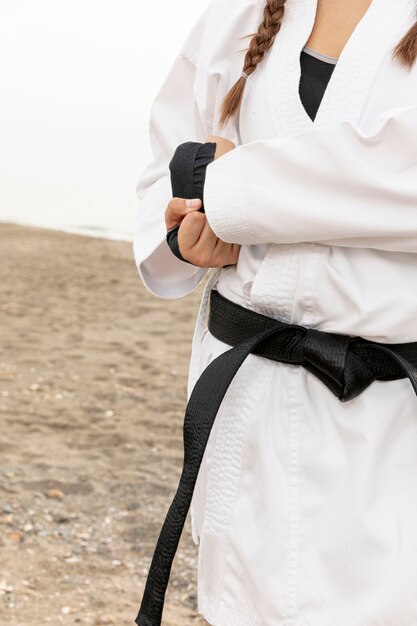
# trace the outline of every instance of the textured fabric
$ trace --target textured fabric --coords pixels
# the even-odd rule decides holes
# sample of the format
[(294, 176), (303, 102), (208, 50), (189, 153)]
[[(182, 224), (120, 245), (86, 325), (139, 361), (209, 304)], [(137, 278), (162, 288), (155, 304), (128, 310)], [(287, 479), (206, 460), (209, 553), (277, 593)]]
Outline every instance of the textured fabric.
[(337, 62), (337, 57), (332, 57), (328, 55), (323, 54), (307, 46), (304, 46), (303, 51), (301, 51), (309, 55), (325, 62), (328, 63), (335, 65)]
[[(417, 105), (417, 65), (408, 71), (392, 58), (392, 49), (416, 20), (416, 0), (374, 0), (342, 51), (313, 121), (306, 112), (299, 96), (300, 54), (311, 32), (317, 8), (316, 0), (287, 2), (280, 32), (262, 63), (248, 79), (239, 115), (224, 128), (219, 125), (218, 106), (239, 76), (243, 65), (242, 36), (255, 31), (262, 19), (263, 2), (213, 0), (190, 33), (155, 100), (151, 117), (153, 158), (138, 181), (139, 204), (134, 235), (135, 258), (144, 286), (160, 298), (184, 297), (206, 278), (194, 332), (187, 388), (189, 397), (202, 370), (230, 347), (209, 332), (206, 318), (210, 291), (214, 288), (229, 300), (273, 318), (322, 331), (352, 335), (387, 344), (417, 341), (416, 236), (416, 125), (411, 112)], [(416, 405), (408, 380), (374, 381), (362, 395), (342, 403), (304, 366), (290, 365), (249, 354), (231, 382), (214, 422), (199, 471), (191, 505), (192, 533), (198, 548), (198, 609), (213, 626), (413, 626), (417, 625), (417, 474), (416, 465), (417, 435)], [(210, 134), (225, 136), (239, 147), (207, 166), (204, 205), (212, 229), (235, 230), (235, 216), (248, 239), (262, 230), (263, 242), (242, 244), (237, 265), (205, 272), (174, 257), (165, 240), (164, 212), (171, 195), (168, 164), (177, 145), (190, 140), (203, 142)], [(216, 197), (214, 181), (220, 182)]]
[(188, 401), (184, 422), (184, 465), (178, 488), (160, 533), (150, 568), (140, 609), (135, 621), (140, 626), (160, 626), (162, 617), (165, 596), (171, 569), (192, 497), (198, 473), (212, 427), (222, 400), (236, 373), (246, 358), (251, 353), (276, 361), (303, 366), (321, 380), (338, 399), (344, 402), (351, 400), (360, 394), (376, 379), (388, 381), (408, 377), (417, 396), (417, 344), (383, 345), (360, 338), (323, 332), (293, 324), (286, 324), (246, 309), (228, 300), (214, 290), (211, 295), (208, 327), (213, 336), (234, 347), (211, 362), (200, 376)]
[(216, 148), (216, 143), (210, 142), (203, 143), (201, 142), (188, 141), (181, 144), (177, 147), (169, 164), (172, 190), (173, 197), (190, 198), (199, 198), (202, 202), (202, 209), (204, 213), (203, 195), (206, 169), (207, 165), (214, 160)]

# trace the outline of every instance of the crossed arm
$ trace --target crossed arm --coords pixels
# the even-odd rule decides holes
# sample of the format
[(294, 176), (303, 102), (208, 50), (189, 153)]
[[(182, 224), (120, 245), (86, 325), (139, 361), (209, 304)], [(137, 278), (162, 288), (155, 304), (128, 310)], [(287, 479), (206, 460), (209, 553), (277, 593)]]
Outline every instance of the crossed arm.
[(417, 105), (388, 110), (379, 119), (379, 131), (367, 136), (355, 125), (347, 121), (323, 127), (315, 127), (297, 136), (256, 141), (239, 146), (207, 167), (204, 191), (204, 202), (207, 219), (215, 234), (223, 240), (240, 244), (314, 242), (328, 245), (373, 248), (390, 251), (417, 253)]
[[(203, 196), (205, 214), (195, 210), (184, 215), (179, 231), (179, 243), (183, 253), (193, 237), (202, 245), (207, 235), (211, 242), (223, 241), (238, 249), (243, 244), (313, 242), (337, 246), (364, 247), (412, 253), (417, 252), (417, 105), (389, 110), (376, 121), (377, 132), (367, 136), (351, 122), (342, 122), (323, 127), (313, 125), (311, 129), (295, 136), (255, 141), (238, 146), (207, 165)], [(192, 95), (195, 81), (195, 63), (181, 53), (177, 59), (153, 103), (150, 130), (153, 159), (141, 174), (137, 186), (137, 194), (140, 201), (134, 228), (134, 254), (139, 273), (145, 286), (155, 295), (168, 298), (180, 297), (192, 291), (204, 277), (212, 263), (201, 264), (185, 251), (186, 262), (174, 256), (167, 243), (164, 213), (173, 196), (168, 165), (177, 146), (188, 139), (200, 142), (207, 141), (206, 129)], [(214, 119), (215, 111), (206, 112), (206, 119)], [(185, 90), (177, 90), (180, 80)]]
[(238, 244), (315, 242), (331, 245), (378, 248), (392, 251), (417, 252), (417, 107), (408, 107), (386, 115), (378, 132), (367, 136), (351, 123), (345, 122), (304, 133), (292, 138), (264, 140), (242, 145), (215, 162), (212, 144), (195, 144), (195, 157), (186, 159), (189, 143), (180, 145), (171, 164), (171, 178), (174, 191), (183, 192), (186, 178), (199, 182), (194, 187), (204, 204), (207, 220), (213, 232), (223, 241)]

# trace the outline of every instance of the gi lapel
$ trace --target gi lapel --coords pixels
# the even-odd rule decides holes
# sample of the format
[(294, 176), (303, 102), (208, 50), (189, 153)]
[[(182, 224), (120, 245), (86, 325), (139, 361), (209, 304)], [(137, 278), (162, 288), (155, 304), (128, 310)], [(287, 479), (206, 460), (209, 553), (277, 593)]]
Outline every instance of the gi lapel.
[(318, 0), (306, 0), (302, 2), (294, 0), (287, 2), (285, 17), (279, 34), (271, 50), (271, 61), (268, 65), (267, 84), (271, 115), (278, 136), (295, 134), (309, 129), (314, 125), (323, 125), (344, 120), (358, 121), (374, 77), (385, 56), (399, 40), (404, 31), (404, 26), (416, 6), (416, 0), (374, 0), (360, 21), (343, 49), (326, 90), (314, 122), (310, 119), (299, 98), (298, 87), (300, 76), (300, 53), (310, 34), (314, 24)]

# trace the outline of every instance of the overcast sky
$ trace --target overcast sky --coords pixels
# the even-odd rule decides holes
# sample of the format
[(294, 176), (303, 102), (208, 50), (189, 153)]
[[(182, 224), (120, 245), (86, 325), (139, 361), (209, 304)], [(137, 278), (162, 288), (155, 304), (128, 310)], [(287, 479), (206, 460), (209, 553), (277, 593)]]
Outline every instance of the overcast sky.
[(139, 0), (0, 0), (0, 219), (60, 227), (94, 226), (130, 233), (137, 204), (135, 193), (136, 178), (151, 156), (148, 137), (148, 126), (151, 102), (192, 26), (207, 5), (209, 0), (161, 0), (149, 3)]

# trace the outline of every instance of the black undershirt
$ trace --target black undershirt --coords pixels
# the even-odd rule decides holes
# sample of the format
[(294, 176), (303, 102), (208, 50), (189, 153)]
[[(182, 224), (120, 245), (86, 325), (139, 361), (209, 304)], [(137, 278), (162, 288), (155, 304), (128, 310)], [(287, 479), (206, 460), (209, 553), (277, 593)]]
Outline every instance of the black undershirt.
[[(203, 196), (206, 168), (214, 159), (216, 143), (185, 142), (178, 146), (169, 165), (171, 180), (172, 193), (173, 197), (186, 198), (199, 198), (203, 203)], [(300, 57), (300, 72), (299, 91), (300, 99), (309, 117), (314, 121), (323, 96), (335, 66), (334, 64), (315, 57), (302, 50)], [(168, 244), (175, 256), (184, 261), (190, 262), (183, 258), (179, 250), (178, 241), (178, 225), (168, 231), (166, 235)], [(204, 213), (204, 205), (198, 210)]]
[(328, 83), (333, 72), (335, 64), (319, 59), (302, 50), (300, 57), (300, 62), (301, 72), (299, 86), (299, 93), (301, 101), (309, 117), (314, 121), (315, 117)]

